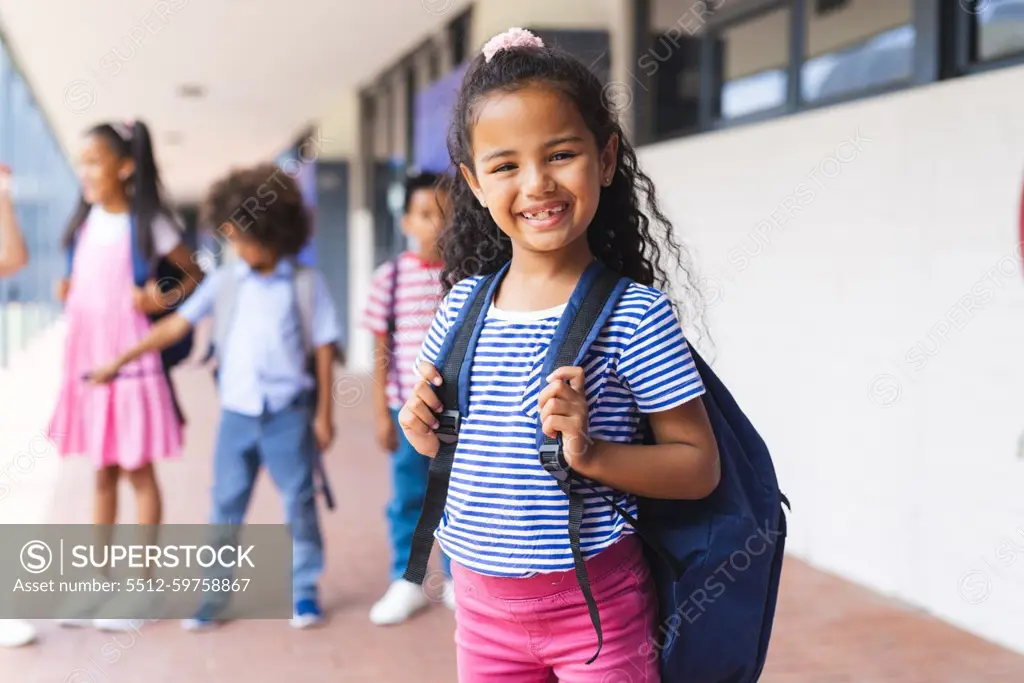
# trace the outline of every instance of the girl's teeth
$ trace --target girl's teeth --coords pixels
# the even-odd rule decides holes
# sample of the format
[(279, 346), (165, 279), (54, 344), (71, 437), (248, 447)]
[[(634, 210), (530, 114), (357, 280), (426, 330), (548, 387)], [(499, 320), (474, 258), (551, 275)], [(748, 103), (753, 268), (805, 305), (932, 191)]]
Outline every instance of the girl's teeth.
[(559, 213), (564, 210), (564, 207), (555, 209), (532, 214), (524, 214), (528, 218), (536, 220), (544, 220), (555, 214)]

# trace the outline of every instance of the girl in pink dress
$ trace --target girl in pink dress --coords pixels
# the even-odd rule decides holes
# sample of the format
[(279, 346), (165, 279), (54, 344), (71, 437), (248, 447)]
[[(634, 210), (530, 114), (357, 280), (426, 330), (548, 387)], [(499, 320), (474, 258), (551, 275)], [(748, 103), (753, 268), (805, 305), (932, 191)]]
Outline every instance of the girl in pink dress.
[[(147, 127), (142, 122), (100, 124), (87, 132), (80, 156), (81, 201), (68, 226), (64, 241), (71, 257), (69, 277), (58, 284), (58, 296), (64, 301), (67, 331), (61, 390), (50, 426), (50, 436), (63, 456), (86, 455), (95, 465), (94, 525), (113, 525), (117, 519), (117, 494), (119, 478), (126, 476), (135, 492), (138, 524), (160, 524), (161, 497), (153, 462), (178, 457), (182, 446), (182, 420), (176, 406), (172, 386), (158, 353), (145, 355), (108, 385), (86, 383), (84, 374), (137, 344), (150, 331), (150, 316), (169, 309), (191, 293), (202, 276), (161, 193), (161, 186)], [(182, 275), (167, 294), (151, 278), (142, 289), (136, 286), (133, 276), (133, 234), (137, 252), (151, 265), (164, 258), (178, 268)], [(105, 620), (95, 626), (121, 628), (120, 620)], [(81, 624), (84, 620), (64, 620), (69, 624)]]

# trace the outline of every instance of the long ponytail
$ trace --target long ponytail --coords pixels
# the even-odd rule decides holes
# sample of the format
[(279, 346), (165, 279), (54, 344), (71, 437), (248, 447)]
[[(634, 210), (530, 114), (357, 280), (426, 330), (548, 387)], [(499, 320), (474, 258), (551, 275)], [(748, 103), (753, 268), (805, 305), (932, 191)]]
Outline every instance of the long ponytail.
[(135, 172), (128, 182), (127, 188), (132, 212), (136, 218), (138, 247), (148, 262), (153, 259), (155, 250), (153, 231), (153, 222), (162, 212), (168, 220), (173, 220), (173, 215), (166, 206), (163, 197), (163, 190), (153, 151), (150, 134), (147, 125), (140, 121), (135, 121), (132, 127), (131, 140), (131, 153), (135, 163)]

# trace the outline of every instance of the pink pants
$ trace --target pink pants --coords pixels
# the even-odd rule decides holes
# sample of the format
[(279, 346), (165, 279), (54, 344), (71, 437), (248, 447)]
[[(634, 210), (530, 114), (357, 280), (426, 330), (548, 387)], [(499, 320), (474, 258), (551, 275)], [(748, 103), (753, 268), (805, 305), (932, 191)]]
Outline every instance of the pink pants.
[(452, 568), (456, 597), (456, 632), (458, 683), (660, 683), (657, 652), (650, 644), (656, 635), (657, 606), (652, 579), (638, 538), (627, 536), (585, 563), (599, 610), (604, 640), (599, 657), (589, 665), (585, 664), (597, 650), (596, 634), (573, 570), (520, 579), (483, 576), (453, 562)]

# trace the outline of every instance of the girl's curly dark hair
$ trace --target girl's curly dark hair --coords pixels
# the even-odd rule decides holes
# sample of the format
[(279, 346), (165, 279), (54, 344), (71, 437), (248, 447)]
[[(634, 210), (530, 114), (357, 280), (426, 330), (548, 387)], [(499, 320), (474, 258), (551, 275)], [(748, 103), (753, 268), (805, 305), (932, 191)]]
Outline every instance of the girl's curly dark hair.
[(283, 256), (295, 256), (307, 242), (311, 233), (311, 224), (300, 189), (295, 180), (275, 164), (265, 163), (248, 168), (233, 171), (212, 186), (201, 209), (201, 220), (209, 229), (219, 232), (222, 225), (231, 224), (246, 237), (272, 249)]
[[(575, 57), (556, 48), (520, 46), (499, 51), (489, 63), (479, 54), (465, 73), (448, 135), (448, 148), (452, 163), (474, 169), (471, 136), (480, 104), (494, 91), (510, 92), (537, 85), (553, 88), (575, 104), (595, 139), (600, 151), (615, 133), (619, 139), (614, 178), (610, 186), (602, 188), (596, 215), (588, 230), (588, 245), (595, 256), (607, 267), (639, 283), (660, 289), (676, 304), (672, 291), (674, 284), (664, 267), (680, 267), (687, 315), (680, 315), (685, 325), (690, 323), (702, 327), (702, 294), (694, 279), (689, 253), (675, 240), (671, 223), (658, 207), (652, 180), (640, 170), (635, 150), (629, 143), (597, 77)], [(512, 257), (511, 241), (498, 229), (487, 208), (481, 206), (461, 173), (455, 173), (451, 185), (454, 214), (440, 240), (445, 264), (441, 274), (445, 295), (454, 284), (468, 276), (494, 273)], [(641, 198), (648, 212), (642, 210)]]

